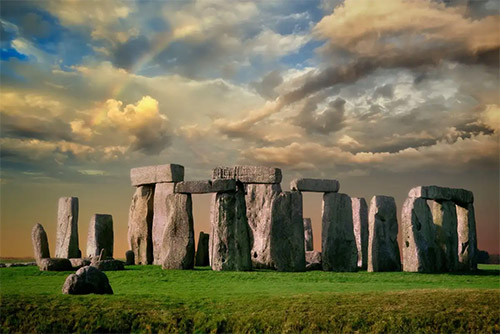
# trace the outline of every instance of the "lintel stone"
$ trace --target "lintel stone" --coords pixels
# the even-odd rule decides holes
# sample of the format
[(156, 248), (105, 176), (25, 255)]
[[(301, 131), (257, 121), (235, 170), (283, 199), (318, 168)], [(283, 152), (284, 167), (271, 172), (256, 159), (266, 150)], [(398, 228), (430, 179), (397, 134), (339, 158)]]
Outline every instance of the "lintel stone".
[(421, 198), (439, 201), (444, 201), (449, 200), (463, 206), (474, 202), (473, 192), (464, 189), (441, 187), (433, 185), (431, 186), (420, 186), (412, 188), (409, 192), (408, 197), (415, 198)]
[(290, 186), (291, 190), (294, 191), (317, 192), (339, 192), (339, 181), (332, 179), (323, 179), (303, 178), (300, 179), (295, 179), (291, 181)]
[(160, 183), (175, 182), (179, 182), (184, 180), (184, 167), (180, 165), (174, 164), (165, 164), (167, 165), (146, 166), (144, 167), (132, 168), (130, 172), (132, 186), (138, 186), (150, 184)]
[(235, 166), (233, 167), (217, 167), (213, 169), (212, 174), (212, 179), (234, 179), (243, 183), (252, 184), (279, 184), (282, 179), (282, 174), (281, 169), (262, 166)]
[(216, 179), (214, 180), (188, 181), (179, 182), (175, 184), (175, 193), (197, 194), (212, 193), (234, 191), (236, 191), (236, 181), (233, 179)]

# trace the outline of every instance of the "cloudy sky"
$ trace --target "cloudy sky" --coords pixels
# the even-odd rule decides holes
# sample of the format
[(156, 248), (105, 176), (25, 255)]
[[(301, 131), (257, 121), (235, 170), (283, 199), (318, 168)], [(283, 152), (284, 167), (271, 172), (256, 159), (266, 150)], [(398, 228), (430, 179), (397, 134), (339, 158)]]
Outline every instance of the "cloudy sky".
[[(289, 189), (289, 181), (296, 177), (336, 178), (341, 182), (341, 191), (353, 196), (393, 195), (400, 208), (411, 186), (433, 184), (470, 189), (475, 193), (479, 248), (499, 254), (499, 153), (500, 109), (499, 86), (500, 6), (497, 0), (450, 1), (426, 0), (365, 0), (243, 1), (207, 0), (185, 1), (1, 1), (1, 89), (0, 94), (1, 198), (1, 256), (31, 255), (30, 229), (37, 221), (45, 226), (54, 253), (57, 199), (62, 196), (80, 197), (80, 248), (85, 252), (88, 221), (93, 213), (110, 213), (114, 216), (116, 257), (121, 257), (128, 247), (126, 241), (128, 209), (133, 191), (128, 174), (131, 167), (178, 162), (186, 167), (186, 179), (207, 179), (214, 166), (244, 164), (280, 167), (284, 173), (283, 189)], [(306, 194), (304, 198), (304, 214), (313, 218), (315, 245), (319, 250), (321, 195)], [(195, 232), (208, 231), (209, 195), (194, 196)]]

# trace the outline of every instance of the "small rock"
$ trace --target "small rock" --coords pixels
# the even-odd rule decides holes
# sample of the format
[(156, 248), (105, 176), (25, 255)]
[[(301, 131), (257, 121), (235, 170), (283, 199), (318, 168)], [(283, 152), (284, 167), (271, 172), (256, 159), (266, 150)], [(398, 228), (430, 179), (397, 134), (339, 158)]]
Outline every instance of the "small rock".
[(115, 271), (124, 270), (124, 262), (122, 261), (111, 259), (106, 259), (104, 260), (96, 260), (91, 262), (91, 266), (96, 268), (102, 271)]
[(81, 268), (74, 274), (69, 275), (66, 280), (62, 288), (63, 294), (88, 294), (92, 293), (99, 294), (113, 294), (113, 291), (109, 283), (107, 276), (103, 272), (96, 268), (92, 266), (86, 266)]
[(134, 256), (134, 252), (131, 250), (127, 250), (125, 254), (126, 260), (125, 264), (128, 265), (134, 265), (135, 263)]
[(72, 271), (73, 269), (72, 265), (69, 259), (65, 258), (44, 258), (39, 261), (39, 267), (40, 271)]
[(71, 258), (70, 261), (74, 270), (76, 270), (80, 268), (85, 266), (90, 265), (91, 261), (89, 259), (79, 258)]
[(317, 251), (306, 251), (305, 255), (306, 263), (306, 271), (318, 270), (322, 270), (322, 263), (321, 252)]

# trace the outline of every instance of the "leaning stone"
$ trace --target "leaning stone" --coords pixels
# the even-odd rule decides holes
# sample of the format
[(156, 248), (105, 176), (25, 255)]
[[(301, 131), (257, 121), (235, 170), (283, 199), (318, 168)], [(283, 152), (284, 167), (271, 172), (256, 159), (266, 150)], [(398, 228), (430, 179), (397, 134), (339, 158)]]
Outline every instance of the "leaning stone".
[(399, 246), (397, 240), (398, 231), (397, 210), (394, 198), (389, 196), (374, 196), (371, 201), (369, 215), (369, 230), (368, 261), (367, 270), (370, 272), (395, 271), (401, 271), (401, 264)]
[(125, 264), (128, 265), (133, 265), (135, 264), (135, 260), (134, 258), (135, 256), (133, 251), (131, 250), (127, 250), (125, 254), (126, 261)]
[(458, 270), (458, 245), (457, 222), (457, 212), (456, 205), (451, 201), (440, 201), (442, 202), (432, 201), (431, 210), (434, 226), (436, 230), (436, 243), (440, 250), (441, 261), (442, 265), (442, 270), (446, 272), (453, 272)]
[(73, 270), (78, 269), (80, 268), (91, 264), (91, 262), (89, 259), (79, 258), (73, 258), (69, 259), (73, 268)]
[(124, 270), (124, 262), (122, 261), (117, 260), (113, 259), (107, 259), (103, 260), (96, 260), (91, 262), (91, 266), (92, 266), (102, 271), (115, 271)]
[(460, 270), (477, 270), (477, 237), (476, 230), (475, 213), (473, 204), (469, 204), (465, 208), (458, 205), (456, 207), (457, 216), (458, 248), (458, 264)]
[(290, 186), (291, 190), (294, 191), (317, 192), (339, 192), (339, 181), (332, 179), (322, 179), (304, 178), (301, 179), (295, 179), (291, 181)]
[(195, 259), (195, 265), (198, 266), (208, 266), (209, 264), (209, 234), (202, 232), (200, 232), (198, 240), (198, 244)]
[(313, 251), (314, 248), (313, 243), (313, 236), (311, 220), (310, 218), (305, 218), (303, 219), (304, 229), (305, 249), (306, 253), (308, 251)]
[(86, 266), (81, 268), (74, 274), (69, 275), (66, 279), (62, 289), (62, 294), (72, 294), (76, 295), (93, 293), (98, 294), (113, 294), (113, 292), (106, 274), (94, 267), (90, 266)]
[(368, 241), (369, 237), (368, 228), (368, 209), (366, 201), (364, 198), (351, 198), (352, 202), (353, 218), (354, 235), (355, 235), (358, 257), (357, 265), (359, 269), (367, 270), (368, 262)]
[(178, 182), (183, 181), (184, 177), (184, 167), (180, 165), (174, 164), (167, 164), (165, 165), (161, 165), (141, 167), (131, 169), (130, 174), (132, 186), (139, 186), (151, 184), (170, 182)]
[(137, 187), (132, 200), (130, 208), (128, 226), (128, 234), (129, 244), (135, 255), (135, 264), (151, 264), (153, 260), (152, 229), (154, 192), (154, 185), (146, 185)]
[(322, 270), (322, 259), (321, 252), (315, 251), (306, 251), (305, 255), (306, 265), (306, 271), (318, 270)]
[(348, 195), (340, 193), (325, 193), (323, 197), (322, 224), (322, 262), (323, 270), (328, 271), (346, 271), (351, 272), (357, 270), (357, 248), (353, 230), (352, 209), (352, 202)]
[(168, 214), (167, 210), (166, 197), (169, 195), (174, 193), (175, 183), (159, 183), (155, 185), (154, 198), (154, 210), (152, 228), (153, 257), (153, 264), (160, 265), (162, 264), (161, 256), (163, 236), (167, 219)]
[(108, 257), (113, 257), (114, 238), (113, 229), (113, 219), (111, 215), (107, 214), (94, 214), (90, 221), (88, 233), (87, 246), (87, 257), (91, 257), (98, 256), (101, 252), (102, 249), (104, 249)]
[(264, 184), (279, 184), (282, 179), (282, 174), (281, 169), (261, 166), (235, 166), (233, 167), (218, 167), (213, 169), (212, 174), (212, 179), (234, 179), (243, 183)]
[(166, 204), (167, 218), (163, 236), (161, 257), (163, 269), (192, 269), (194, 266), (194, 257), (195, 253), (194, 236), (192, 208), (192, 202), (191, 195), (187, 194), (171, 194), (166, 196)]
[(39, 267), (40, 271), (71, 271), (73, 268), (71, 263), (69, 259), (65, 258), (44, 258), (39, 260)]
[(411, 189), (407, 197), (421, 198), (434, 200), (441, 201), (447, 200), (452, 201), (458, 204), (465, 206), (470, 203), (473, 203), (474, 199), (472, 192), (464, 189), (449, 188), (436, 186), (419, 186)]
[(41, 224), (35, 224), (32, 230), (31, 234), (35, 260), (37, 263), (43, 258), (50, 258), (49, 246), (46, 232)]
[(56, 258), (77, 258), (82, 256), (79, 256), (78, 231), (78, 210), (79, 212), (78, 198), (74, 197), (60, 197), (58, 204), (58, 210), (57, 231), (55, 255)]
[(233, 179), (215, 179), (217, 180), (191, 181), (187, 181), (179, 182), (175, 184), (175, 193), (198, 194), (212, 193), (234, 191), (236, 190), (236, 181)]

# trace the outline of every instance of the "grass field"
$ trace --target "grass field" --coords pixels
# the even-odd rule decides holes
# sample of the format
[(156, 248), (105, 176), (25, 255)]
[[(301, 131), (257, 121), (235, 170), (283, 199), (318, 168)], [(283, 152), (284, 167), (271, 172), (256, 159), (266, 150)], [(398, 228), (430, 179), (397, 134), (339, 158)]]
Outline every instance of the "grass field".
[(131, 266), (121, 272), (106, 272), (115, 294), (111, 296), (69, 296), (60, 294), (65, 277), (71, 272), (40, 272), (37, 267), (0, 268), (1, 332), (202, 332), (316, 332), (320, 331), (345, 332), (500, 332), (500, 265), (482, 265), (476, 274), (365, 273), (348, 273), (316, 272), (296, 273), (280, 273), (272, 271), (237, 272), (213, 272), (208, 267), (189, 271), (166, 271), (157, 266)]

